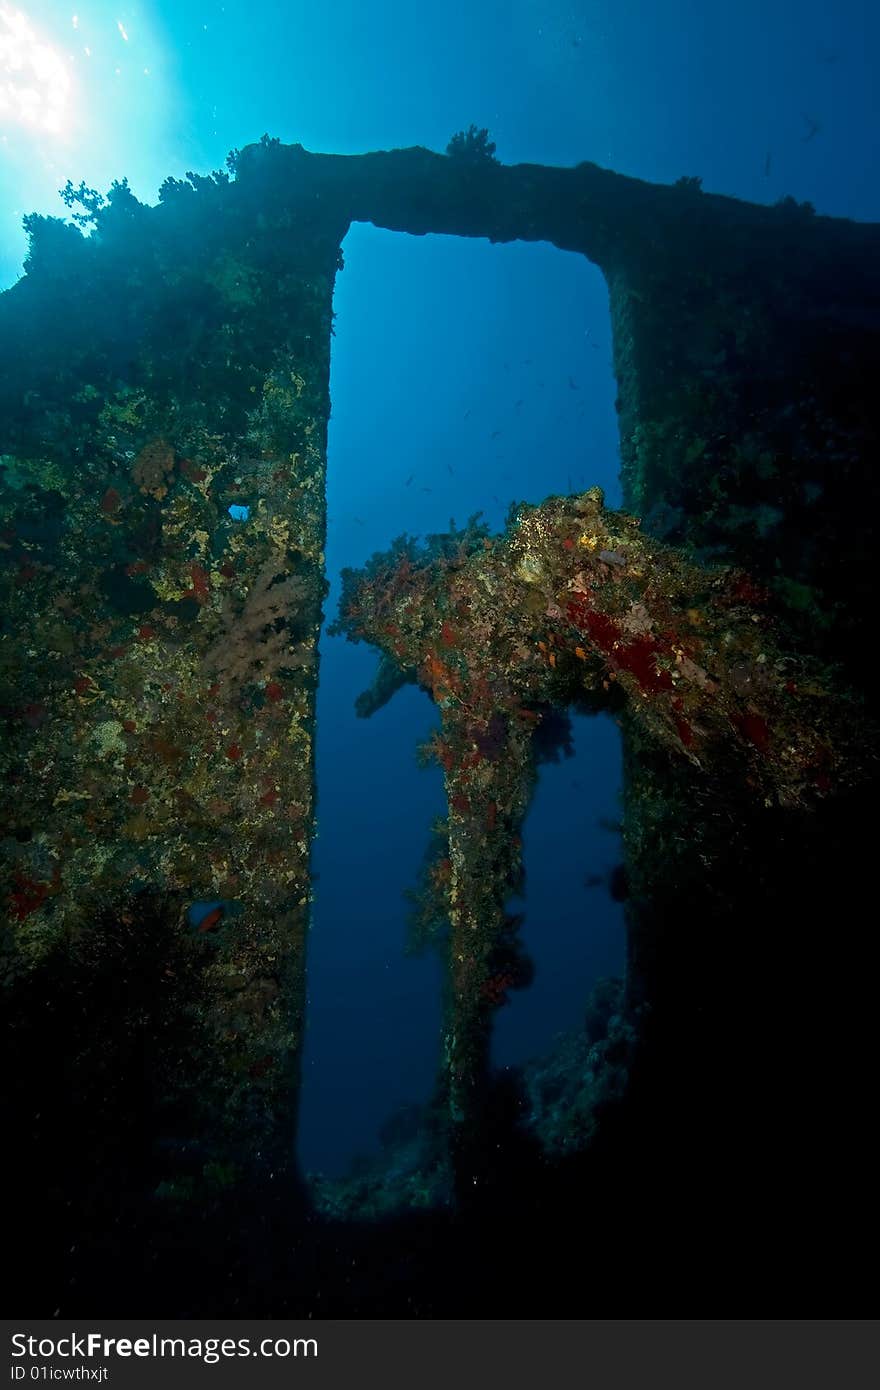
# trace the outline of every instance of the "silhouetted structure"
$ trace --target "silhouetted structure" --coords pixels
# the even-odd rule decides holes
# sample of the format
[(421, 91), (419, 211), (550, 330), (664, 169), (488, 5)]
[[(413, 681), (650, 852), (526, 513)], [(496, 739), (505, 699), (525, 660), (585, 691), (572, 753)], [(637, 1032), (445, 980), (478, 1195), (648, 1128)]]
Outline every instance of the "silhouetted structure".
[[(478, 131), (442, 156), (420, 149), (347, 157), (314, 155), (267, 140), (234, 156), (233, 174), (166, 182), (153, 209), (116, 184), (106, 203), (81, 189), (90, 238), (56, 219), (32, 218), (28, 274), (0, 299), (0, 507), (7, 791), (4, 825), (8, 1150), (30, 1264), (20, 1284), (29, 1311), (98, 1312), (606, 1312), (650, 1295), (670, 1249), (687, 1274), (667, 1291), (716, 1310), (746, 1280), (740, 1308), (763, 1312), (777, 1292), (853, 1295), (841, 1254), (859, 1210), (872, 973), (861, 965), (861, 907), (870, 894), (876, 748), (869, 637), (874, 593), (880, 229), (817, 216), (807, 204), (763, 208), (704, 193), (693, 179), (660, 188), (597, 168), (503, 167)], [(402, 231), (548, 241), (595, 261), (610, 287), (626, 515), (607, 514), (593, 494), (535, 510), (507, 540), (448, 538), (439, 558), (446, 612), (395, 557), (385, 618), (411, 612), (413, 632), (363, 630), (443, 705), (450, 840), (435, 877), (452, 924), (445, 1102), (453, 1117), (458, 1203), (368, 1228), (347, 1208), (341, 1226), (318, 1223), (296, 1179), (293, 1143), (305, 976), (317, 643), (324, 594), (325, 476), (332, 293), (343, 237), (354, 219)], [(519, 969), (503, 900), (518, 867), (514, 837), (531, 787), (530, 734), (543, 709), (589, 699), (618, 709), (625, 732), (629, 950), (625, 1095), (603, 1109), (586, 1151), (551, 1160), (517, 1119), (517, 1098), (484, 1076), (482, 1049), (492, 1010)], [(483, 552), (525, 651), (515, 658), (531, 674), (512, 704), (502, 671), (480, 670), (479, 708), (461, 712), (473, 654), (491, 650), (467, 596)], [(580, 1288), (562, 1270), (561, 1246), (590, 1240), (602, 1250)], [(144, 1260), (134, 1299), (119, 1291), (118, 1272)], [(440, 1112), (427, 1125), (437, 1155), (445, 1137)], [(455, 946), (488, 931), (472, 961)], [(420, 651), (426, 621), (445, 622)]]

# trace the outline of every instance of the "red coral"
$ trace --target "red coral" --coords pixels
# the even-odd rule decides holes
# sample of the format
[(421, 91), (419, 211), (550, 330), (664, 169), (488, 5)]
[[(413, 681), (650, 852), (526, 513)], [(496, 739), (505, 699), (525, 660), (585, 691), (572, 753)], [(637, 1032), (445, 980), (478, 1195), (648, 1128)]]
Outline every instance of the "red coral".
[(766, 752), (770, 744), (770, 730), (767, 721), (760, 715), (752, 710), (744, 713), (731, 716), (731, 722), (741, 735), (756, 747), (760, 752)]
[(670, 672), (657, 666), (657, 657), (661, 650), (659, 644), (651, 638), (640, 638), (615, 650), (613, 655), (616, 665), (634, 676), (643, 690), (653, 694), (671, 688), (673, 684)]
[(178, 466), (182, 475), (192, 482), (201, 482), (207, 477), (207, 473), (205, 469), (198, 467), (191, 459), (183, 458), (179, 460)]
[(434, 737), (434, 750), (438, 761), (447, 773), (451, 772), (456, 764), (455, 754), (450, 744), (441, 738), (436, 736)]
[(695, 740), (693, 729), (687, 721), (680, 717), (675, 717), (674, 722), (680, 741), (684, 747), (691, 747)]
[(193, 589), (187, 593), (187, 597), (192, 597), (200, 604), (205, 604), (210, 596), (210, 586), (208, 572), (200, 565), (195, 563), (190, 567)]
[(48, 881), (37, 881), (18, 870), (14, 875), (13, 881), (14, 885), (9, 895), (9, 902), (11, 913), (16, 920), (22, 921), (41, 907), (49, 895), (58, 891), (60, 884), (60, 869), (56, 866), (53, 871), (52, 879)]
[(652, 637), (640, 637), (626, 643), (621, 642), (621, 631), (614, 618), (591, 607), (583, 596), (573, 596), (567, 603), (566, 612), (570, 622), (582, 632), (586, 632), (593, 643), (611, 662), (615, 668), (631, 674), (646, 693), (655, 693), (670, 689), (673, 684), (670, 672), (657, 666), (657, 660), (662, 651), (660, 644)]

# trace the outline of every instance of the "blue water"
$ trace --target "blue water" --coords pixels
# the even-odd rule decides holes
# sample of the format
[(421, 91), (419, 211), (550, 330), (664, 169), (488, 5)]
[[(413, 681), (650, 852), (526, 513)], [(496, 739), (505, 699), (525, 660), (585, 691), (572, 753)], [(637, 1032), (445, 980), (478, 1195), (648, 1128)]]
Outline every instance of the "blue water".
[[(331, 385), (333, 406), (329, 446), (329, 612), (336, 607), (340, 567), (359, 563), (399, 533), (441, 530), (480, 509), (499, 528), (512, 499), (532, 500), (599, 481), (617, 501), (617, 450), (607, 302), (601, 276), (581, 259), (542, 245), (497, 246), (443, 237), (412, 238), (357, 225), (344, 242), (346, 268), (337, 279)], [(441, 772), (416, 767), (415, 747), (426, 739), (436, 717), (425, 694), (406, 689), (368, 722), (354, 717), (353, 699), (370, 681), (376, 660), (367, 650), (324, 635), (318, 709), (319, 834), (313, 860), (318, 877), (309, 968), (309, 1014), (299, 1146), (306, 1167), (338, 1172), (354, 1153), (374, 1149), (378, 1127), (396, 1105), (428, 1098), (436, 1072), (440, 1016), (438, 961), (403, 957), (407, 907), (402, 891), (415, 885), (432, 820), (444, 813)], [(600, 894), (586, 894), (581, 883), (592, 856), (588, 844), (579, 845), (561, 898), (529, 863), (528, 922), (556, 920), (556, 930), (528, 941), (539, 970), (528, 1010), (521, 999), (507, 1011), (523, 1025), (502, 1028), (500, 1061), (511, 1061), (547, 1044), (560, 1027), (578, 1025), (587, 986), (601, 966), (620, 972), (623, 958), (619, 923), (602, 950), (593, 950), (581, 916)], [(600, 748), (595, 768), (585, 748), (575, 762), (545, 769), (526, 837), (526, 852), (550, 838), (557, 820), (560, 847), (576, 824), (587, 841), (598, 834), (574, 781), (596, 786), (596, 805), (613, 810), (620, 778), (614, 727), (594, 721), (589, 740)], [(538, 986), (562, 971), (572, 984), (560, 997)]]
[[(36, 80), (37, 105), (0, 108), (0, 285), (15, 281), (24, 251), (22, 212), (63, 212), (56, 193), (68, 177), (101, 189), (125, 174), (139, 198), (152, 202), (164, 177), (222, 167), (226, 152), (268, 133), (318, 150), (345, 153), (421, 143), (442, 151), (453, 132), (473, 122), (490, 127), (500, 160), (571, 164), (585, 158), (657, 182), (699, 173), (707, 189), (769, 203), (788, 193), (828, 213), (879, 220), (877, 63), (880, 8), (869, 0), (840, 0), (832, 12), (819, 0), (743, 0), (735, 7), (690, 0), (450, 0), (434, 10), (407, 0), (338, 0), (331, 5), (180, 0), (75, 6), (53, 0), (21, 0), (26, 32), (60, 56), (49, 77)], [(356, 225), (345, 240), (346, 267), (337, 281), (329, 464), (328, 613), (334, 614), (340, 567), (359, 564), (402, 531), (440, 530), (480, 509), (498, 527), (510, 502), (600, 483), (616, 504), (618, 453), (607, 300), (600, 274), (580, 259), (543, 245), (498, 246), (438, 237), (411, 238)], [(417, 770), (413, 752), (434, 717), (426, 696), (407, 689), (369, 723), (354, 719), (353, 698), (371, 677), (369, 652), (323, 637), (318, 752), (319, 817), (301, 1142), (305, 1166), (339, 1170), (353, 1153), (374, 1145), (377, 1126), (396, 1104), (428, 1097), (435, 1071), (439, 1015), (437, 961), (404, 957), (405, 888), (414, 884), (432, 817), (443, 811), (439, 772)], [(494, 1055), (504, 1065), (547, 1046), (557, 1030), (577, 1024), (590, 980), (622, 965), (620, 910), (602, 889), (584, 889), (584, 875), (608, 872), (618, 849), (596, 818), (614, 818), (620, 771), (616, 732), (608, 722), (577, 722), (575, 759), (545, 769), (526, 828), (526, 942), (537, 964), (535, 984), (500, 1012)], [(0, 84), (14, 65), (0, 9)]]

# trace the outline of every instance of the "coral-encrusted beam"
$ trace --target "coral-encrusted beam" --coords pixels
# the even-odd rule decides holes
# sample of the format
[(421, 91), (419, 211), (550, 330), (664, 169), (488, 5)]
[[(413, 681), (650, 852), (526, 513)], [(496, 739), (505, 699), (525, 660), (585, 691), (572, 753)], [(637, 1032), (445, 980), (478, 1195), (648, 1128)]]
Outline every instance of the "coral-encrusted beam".
[(449, 857), (444, 880), (450, 935), (450, 996), (444, 1045), (451, 1118), (466, 1128), (476, 1125), (491, 1013), (501, 988), (493, 973), (493, 958), (505, 920), (505, 902), (519, 877), (520, 831), (534, 776), (530, 737), (550, 708), (585, 702), (593, 709), (627, 707), (646, 734), (704, 772), (741, 779), (759, 798), (789, 806), (804, 805), (856, 777), (869, 740), (845, 698), (832, 694), (831, 674), (785, 648), (773, 617), (771, 595), (734, 569), (706, 569), (644, 534), (636, 518), (606, 509), (599, 488), (578, 496), (549, 498), (542, 506), (522, 508), (507, 533), (492, 539), (480, 528), (452, 537), (436, 537), (421, 551), (409, 544), (373, 560), (364, 572), (346, 574), (340, 626), (353, 640), (367, 639), (430, 692), (443, 715), (433, 750), (444, 771), (449, 810)]
[(474, 727), (471, 710), (444, 710), (440, 747), (446, 758), (445, 784), (448, 803), (448, 872), (445, 883), (447, 915), (450, 929), (448, 967), (449, 986), (443, 1044), (443, 1056), (450, 1118), (472, 1143), (479, 1135), (483, 1085), (488, 1073), (488, 1053), (492, 1014), (516, 981), (498, 951), (508, 920), (506, 902), (521, 880), (521, 830), (534, 782), (530, 720), (513, 718), (485, 754), (474, 740), (480, 726), (489, 728), (493, 715), (487, 707)]

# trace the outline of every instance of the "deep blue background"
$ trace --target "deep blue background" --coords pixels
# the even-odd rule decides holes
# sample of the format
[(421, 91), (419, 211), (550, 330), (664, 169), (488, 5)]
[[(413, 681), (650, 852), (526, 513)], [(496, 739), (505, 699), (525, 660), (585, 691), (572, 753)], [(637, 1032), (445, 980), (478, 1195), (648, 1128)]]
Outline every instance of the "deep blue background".
[[(442, 151), (452, 133), (472, 122), (489, 126), (502, 160), (568, 164), (587, 159), (660, 182), (700, 173), (707, 189), (765, 202), (789, 193), (828, 214), (880, 218), (877, 81), (880, 9), (872, 0), (839, 0), (832, 15), (825, 0), (595, 0), (449, 0), (433, 12), (412, 0), (309, 0), (66, 4), (0, 0), (0, 285), (15, 280), (24, 248), (19, 223), (25, 210), (61, 211), (55, 192), (68, 177), (99, 187), (127, 174), (137, 195), (151, 202), (165, 175), (221, 167), (227, 150), (270, 133), (317, 150), (349, 152), (421, 143)], [(510, 501), (600, 482), (615, 502), (617, 454), (606, 296), (599, 272), (576, 258), (543, 246), (498, 246), (431, 237), (415, 239), (355, 226), (345, 242), (346, 268), (337, 281), (329, 468), (329, 574), (361, 561), (400, 532), (440, 529), (480, 508), (497, 525)], [(403, 959), (404, 888), (414, 882), (431, 818), (443, 810), (439, 771), (416, 771), (412, 752), (434, 717), (426, 696), (407, 689), (367, 724), (354, 720), (350, 704), (372, 671), (368, 651), (323, 639), (318, 760), (320, 821), (301, 1148), (307, 1165), (334, 1168), (373, 1140), (377, 1124), (394, 1103), (428, 1095), (435, 1065), (438, 1021), (437, 962)], [(603, 891), (583, 889), (583, 876), (612, 867), (618, 847), (596, 818), (616, 818), (619, 758), (614, 729), (600, 721), (578, 721), (576, 760), (545, 769), (527, 828), (526, 937), (540, 967), (534, 986), (500, 1014), (495, 1056), (503, 1063), (544, 1047), (556, 1030), (577, 1023), (590, 979), (622, 963), (621, 915)], [(10, 57), (4, 11), (25, 11), (35, 31), (62, 53), (72, 90), (68, 116), (58, 136), (19, 125), (2, 103)]]

